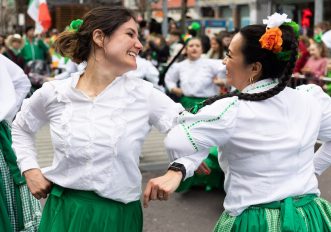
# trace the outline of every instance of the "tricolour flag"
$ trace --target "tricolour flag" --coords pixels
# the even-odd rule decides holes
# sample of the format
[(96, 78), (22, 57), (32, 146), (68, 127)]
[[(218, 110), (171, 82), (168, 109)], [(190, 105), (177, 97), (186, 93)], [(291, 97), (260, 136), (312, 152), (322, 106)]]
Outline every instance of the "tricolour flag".
[(39, 33), (47, 31), (51, 26), (51, 19), (46, 0), (30, 0), (29, 3), (27, 14), (35, 21), (36, 25), (36, 33)]

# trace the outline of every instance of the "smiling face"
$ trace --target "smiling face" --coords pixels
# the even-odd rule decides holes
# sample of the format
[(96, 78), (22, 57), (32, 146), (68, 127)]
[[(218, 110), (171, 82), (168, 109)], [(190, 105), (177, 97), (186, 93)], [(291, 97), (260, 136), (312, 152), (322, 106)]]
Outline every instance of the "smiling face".
[(138, 33), (137, 26), (136, 22), (131, 18), (129, 21), (121, 25), (114, 33), (109, 36), (105, 37), (103, 46), (105, 57), (105, 62), (109, 64), (112, 68), (116, 69), (116, 73), (120, 75), (126, 72), (131, 70), (135, 70), (137, 67), (136, 61), (136, 57), (142, 49), (142, 45), (138, 38)]
[(223, 64), (227, 65), (226, 66), (226, 74), (227, 82), (228, 84), (233, 86), (239, 90), (243, 90), (246, 86), (250, 84), (249, 82), (249, 78), (252, 74), (253, 76), (252, 70), (252, 66), (245, 63), (244, 56), (241, 49), (244, 43), (244, 39), (240, 33), (237, 33), (233, 38), (229, 46), (229, 51), (225, 59), (223, 59)]
[(202, 54), (202, 44), (200, 40), (195, 38), (189, 41), (187, 47), (187, 53), (188, 59), (192, 60), (196, 60), (200, 58)]

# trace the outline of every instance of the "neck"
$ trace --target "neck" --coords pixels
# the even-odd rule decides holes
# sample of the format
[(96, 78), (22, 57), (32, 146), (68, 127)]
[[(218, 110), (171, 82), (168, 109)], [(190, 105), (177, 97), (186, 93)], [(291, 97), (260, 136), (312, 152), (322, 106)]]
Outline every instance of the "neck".
[(101, 93), (106, 87), (114, 81), (117, 76), (113, 73), (111, 72), (111, 68), (104, 68), (106, 67), (100, 65), (97, 61), (91, 60), (87, 64), (86, 70), (82, 76), (79, 80), (76, 88), (79, 89), (89, 96), (91, 97), (95, 97)]

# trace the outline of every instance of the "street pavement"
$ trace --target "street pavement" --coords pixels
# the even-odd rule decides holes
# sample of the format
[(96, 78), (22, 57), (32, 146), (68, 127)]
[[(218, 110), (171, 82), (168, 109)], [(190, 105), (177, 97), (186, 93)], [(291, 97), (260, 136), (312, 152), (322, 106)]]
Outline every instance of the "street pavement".
[[(217, 190), (207, 192), (200, 188), (196, 188), (184, 193), (174, 193), (168, 201), (156, 201), (150, 202), (149, 207), (143, 210), (144, 216), (144, 232), (207, 232), (212, 231), (216, 222), (223, 210), (223, 201), (225, 196), (224, 192)], [(140, 168), (142, 172), (143, 180), (143, 190), (148, 180), (163, 174), (169, 162), (163, 146), (163, 142), (164, 136), (153, 129), (145, 142), (143, 147)], [(50, 165), (52, 161), (52, 146), (50, 142), (49, 127), (45, 125), (38, 133), (36, 137), (36, 143), (38, 154), (39, 166), (44, 167)], [(319, 178), (320, 189), (323, 197), (331, 202), (331, 168)]]

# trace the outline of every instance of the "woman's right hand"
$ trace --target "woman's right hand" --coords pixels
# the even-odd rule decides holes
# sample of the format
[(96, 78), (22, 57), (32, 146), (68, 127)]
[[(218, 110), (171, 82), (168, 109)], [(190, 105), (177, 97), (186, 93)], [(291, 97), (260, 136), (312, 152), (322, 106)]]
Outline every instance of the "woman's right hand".
[(176, 88), (172, 88), (171, 91), (171, 92), (177, 96), (177, 97), (181, 97), (183, 94), (183, 92), (181, 88), (174, 87)]
[(52, 183), (44, 177), (40, 169), (32, 169), (25, 171), (23, 174), (26, 180), (27, 184), (28, 187), (33, 196), (37, 199), (46, 198), (51, 189), (52, 185)]

